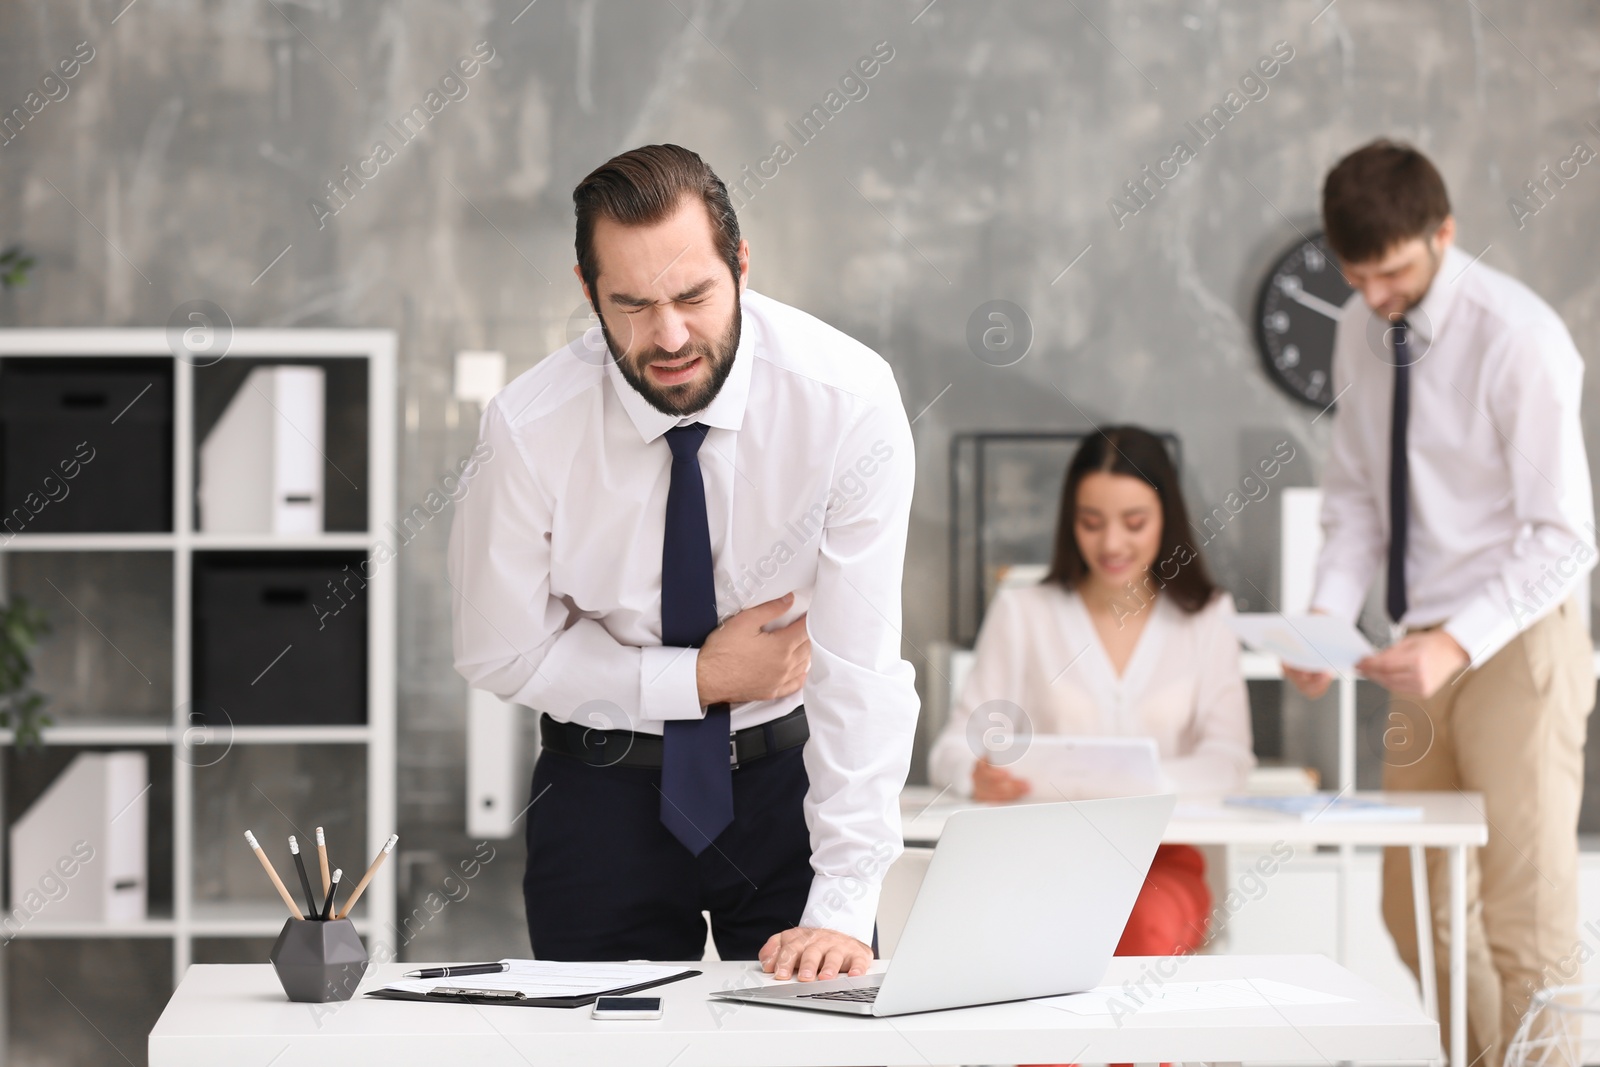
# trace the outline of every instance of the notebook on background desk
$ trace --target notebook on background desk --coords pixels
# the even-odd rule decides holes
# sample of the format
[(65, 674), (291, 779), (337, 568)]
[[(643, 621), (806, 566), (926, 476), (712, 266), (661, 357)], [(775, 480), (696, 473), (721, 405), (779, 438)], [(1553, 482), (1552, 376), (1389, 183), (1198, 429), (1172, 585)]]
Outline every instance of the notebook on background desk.
[(1224, 797), (1223, 804), (1233, 808), (1274, 814), (1311, 822), (1321, 821), (1327, 823), (1421, 821), (1424, 813), (1421, 805), (1395, 804), (1378, 798), (1346, 796), (1328, 793), (1315, 793), (1287, 796), (1240, 795)]

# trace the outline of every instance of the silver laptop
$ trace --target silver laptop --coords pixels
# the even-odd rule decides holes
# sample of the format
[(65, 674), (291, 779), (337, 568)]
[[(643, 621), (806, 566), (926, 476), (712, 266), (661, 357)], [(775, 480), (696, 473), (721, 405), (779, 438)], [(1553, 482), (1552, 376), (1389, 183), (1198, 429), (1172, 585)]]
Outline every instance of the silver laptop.
[(898, 942), (896, 954), (882, 973), (826, 981), (794, 982), (712, 992), (713, 997), (778, 1006), (878, 1016), (888, 1016), (1081, 992), (1098, 985), (1108, 967), (1175, 804), (1174, 796), (1161, 795), (1060, 803), (1029, 803), (957, 812), (948, 819)]

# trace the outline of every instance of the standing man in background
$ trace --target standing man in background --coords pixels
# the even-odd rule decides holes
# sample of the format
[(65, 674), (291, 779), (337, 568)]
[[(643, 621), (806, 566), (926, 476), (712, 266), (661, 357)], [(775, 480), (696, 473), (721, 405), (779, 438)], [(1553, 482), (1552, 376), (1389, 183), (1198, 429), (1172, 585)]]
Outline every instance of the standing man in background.
[(824, 979), (866, 971), (882, 875), (901, 849), (898, 797), (907, 775), (918, 709), (911, 666), (900, 657), (901, 582), (914, 472), (910, 429), (890, 367), (873, 351), (807, 314), (746, 289), (750, 256), (724, 184), (696, 154), (675, 145), (649, 145), (614, 157), (575, 188), (577, 274), (605, 340), (578, 339), (515, 379), (484, 408), (479, 435), (495, 450), (471, 480), (454, 517), (449, 554), (455, 664), (470, 684), (540, 712), (541, 743), (527, 816), (526, 914), (535, 955), (558, 960), (700, 959), (707, 911), (721, 959), (759, 959), (777, 978)]
[[(1468, 866), (1468, 1056), (1471, 1063), (1498, 1067), (1535, 990), (1564, 982), (1577, 941), (1577, 834), (1587, 717), (1596, 699), (1592, 649), (1576, 592), (1595, 562), (1592, 491), (1579, 417), (1583, 363), (1559, 315), (1527, 287), (1454, 248), (1455, 225), (1444, 183), (1429, 159), (1410, 147), (1380, 139), (1341, 159), (1325, 180), (1322, 214), (1329, 244), (1356, 292), (1338, 321), (1333, 370), (1338, 407), (1324, 482), (1324, 533), (1312, 610), (1355, 620), (1380, 563), (1387, 563), (1385, 608), (1403, 637), (1357, 665), (1362, 674), (1390, 689), (1383, 788), (1482, 793), (1490, 838)], [(1416, 974), (1419, 966), (1407, 850), (1391, 848), (1384, 855), (1383, 914), (1401, 955)], [(1442, 852), (1429, 850), (1432, 927), (1441, 938), (1447, 929), (1449, 878)], [(1321, 696), (1329, 675), (1285, 670), (1307, 696)], [(1440, 990), (1448, 988), (1448, 949), (1440, 939), (1435, 948)], [(1441, 1033), (1449, 1043), (1448, 998), (1441, 997)]]

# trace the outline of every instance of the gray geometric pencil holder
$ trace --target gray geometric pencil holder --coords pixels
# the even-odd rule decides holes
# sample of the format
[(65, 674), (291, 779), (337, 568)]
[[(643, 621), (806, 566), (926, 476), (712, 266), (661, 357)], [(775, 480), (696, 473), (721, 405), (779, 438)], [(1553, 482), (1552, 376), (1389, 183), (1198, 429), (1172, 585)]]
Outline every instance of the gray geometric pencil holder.
[(349, 1000), (366, 971), (368, 956), (351, 919), (324, 920), (286, 919), (270, 955), (274, 969), (290, 1001), (323, 1003)]

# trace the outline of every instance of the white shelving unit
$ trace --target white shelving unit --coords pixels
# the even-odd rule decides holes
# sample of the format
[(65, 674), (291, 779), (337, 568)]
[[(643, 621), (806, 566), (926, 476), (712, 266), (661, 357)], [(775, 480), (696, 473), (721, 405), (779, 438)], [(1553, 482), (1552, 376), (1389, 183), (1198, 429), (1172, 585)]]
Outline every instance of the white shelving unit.
[[(172, 553), (173, 706), (170, 723), (68, 721), (42, 731), (46, 746), (132, 745), (172, 749), (173, 912), (134, 923), (51, 922), (44, 914), (23, 926), (18, 936), (53, 938), (170, 938), (175, 986), (192, 960), (195, 938), (275, 936), (283, 924), (283, 909), (274, 902), (230, 904), (196, 901), (194, 894), (194, 754), (208, 745), (362, 745), (366, 754), (366, 821), (362, 868), (396, 828), (395, 702), (397, 566), (376, 566), (367, 584), (368, 635), (367, 720), (364, 725), (199, 727), (186, 722), (183, 710), (191, 701), (192, 579), (195, 552), (216, 549), (372, 551), (395, 515), (396, 455), (396, 341), (393, 331), (324, 329), (235, 329), (226, 357), (366, 361), (368, 440), (366, 532), (298, 536), (203, 534), (193, 528), (198, 443), (195, 439), (195, 366), (173, 355), (165, 329), (0, 329), (0, 357), (164, 357), (173, 361), (173, 533), (19, 534), (0, 542), (0, 588), (4, 588), (6, 556), (11, 553), (155, 551)], [(374, 934), (392, 938), (396, 919), (395, 862), (381, 868), (357, 908), (356, 923), (371, 948)], [(0, 744), (12, 743), (11, 731), (0, 731)]]

